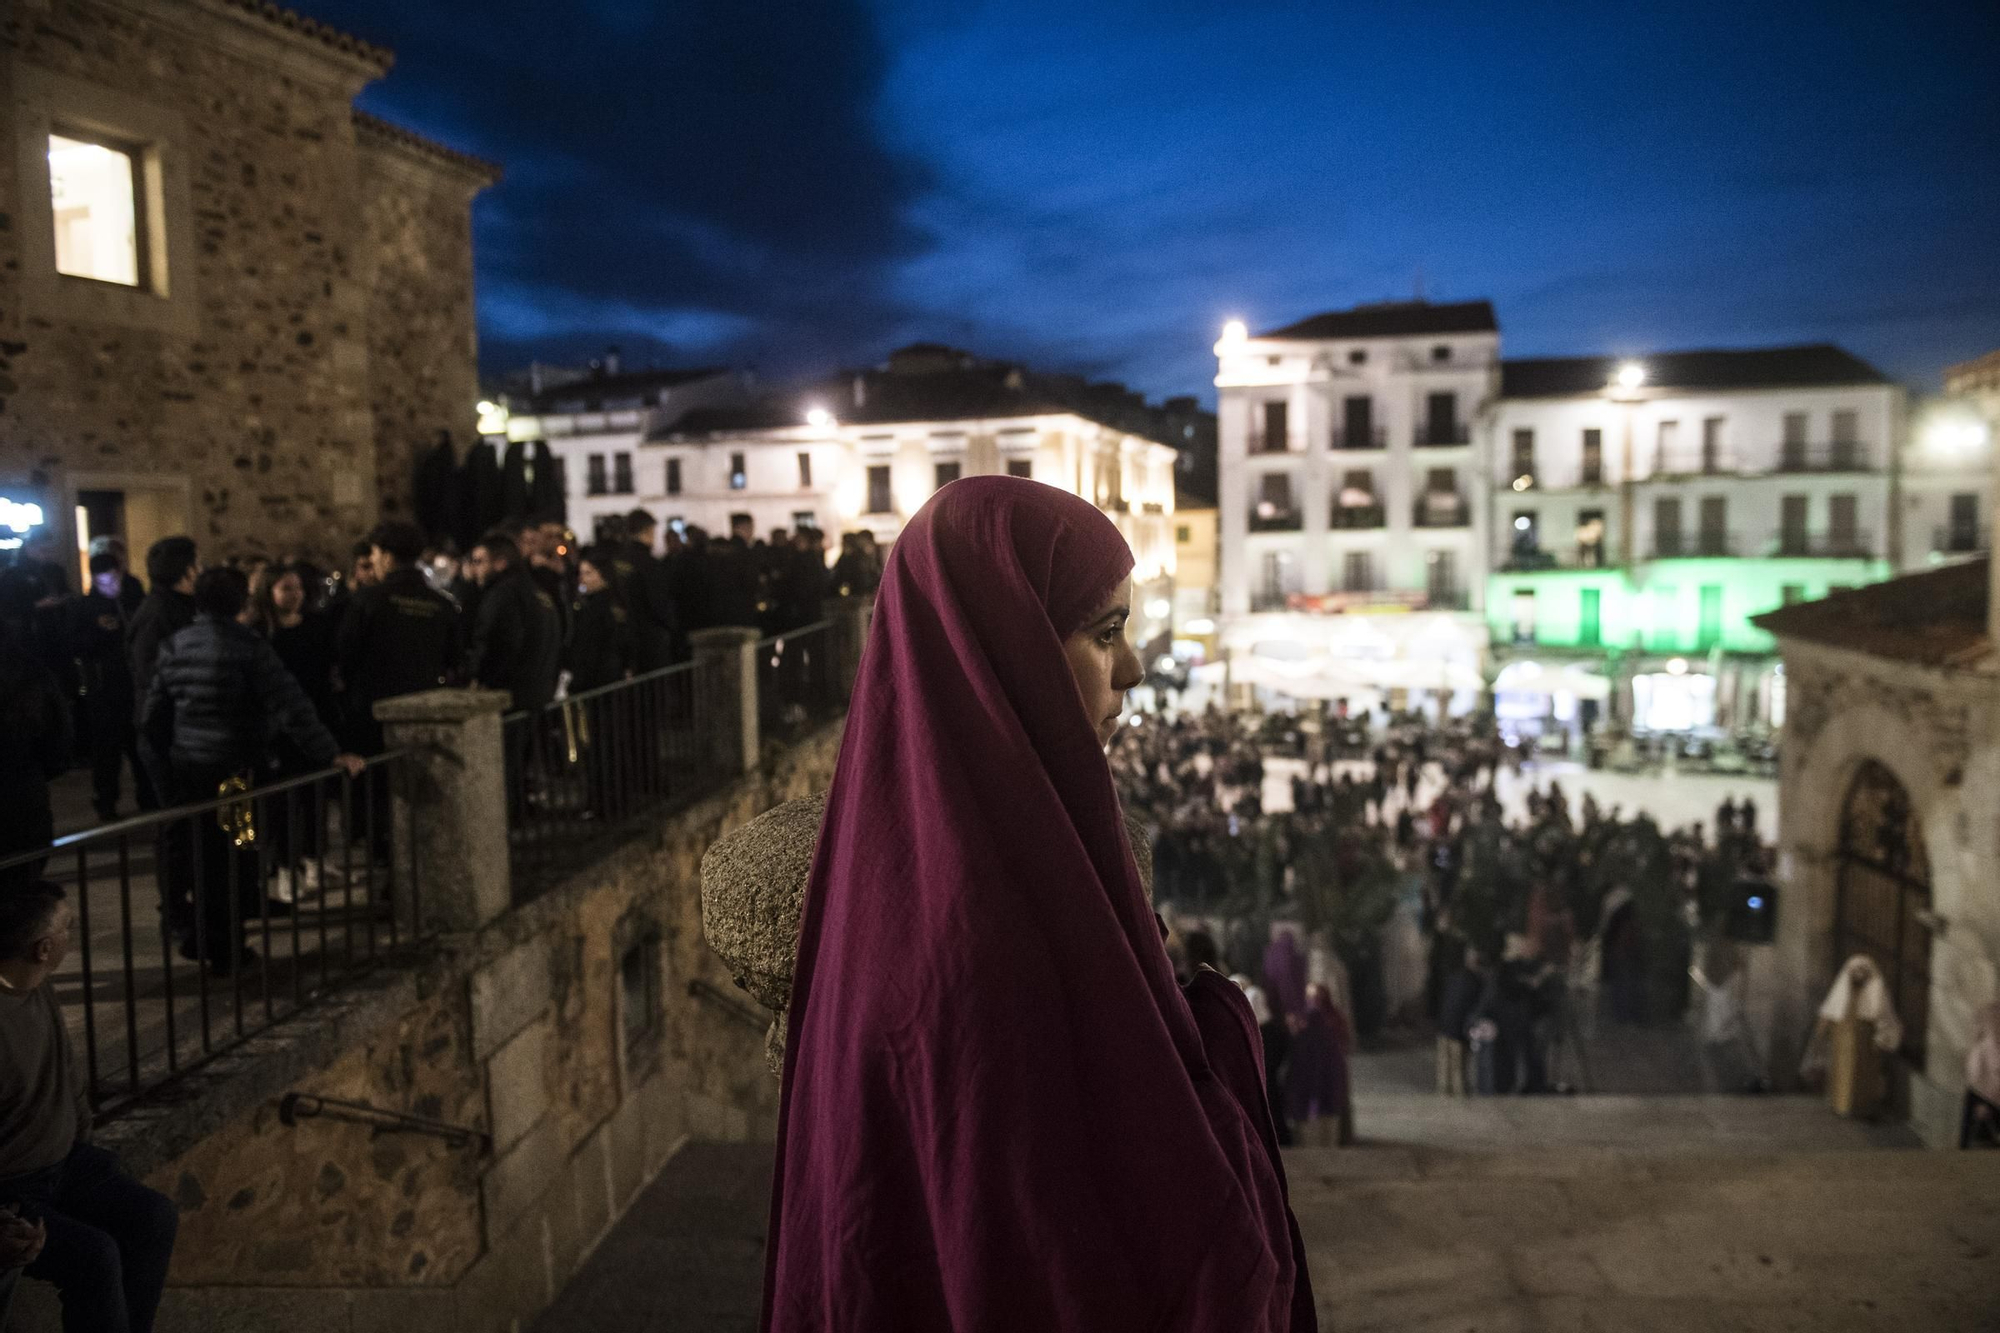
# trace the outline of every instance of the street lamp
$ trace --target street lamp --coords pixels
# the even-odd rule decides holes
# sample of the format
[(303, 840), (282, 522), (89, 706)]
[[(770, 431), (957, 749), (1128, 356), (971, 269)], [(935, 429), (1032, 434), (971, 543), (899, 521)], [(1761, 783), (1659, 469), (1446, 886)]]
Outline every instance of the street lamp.
[(1247, 339), (1247, 325), (1242, 319), (1231, 319), (1225, 322), (1222, 331), (1222, 342), (1227, 343), (1241, 343)]
[(1616, 371), (1615, 381), (1618, 387), (1628, 392), (1638, 389), (1644, 384), (1646, 377), (1644, 367), (1637, 362), (1625, 362)]
[(1625, 361), (1618, 366), (1606, 386), (1606, 396), (1624, 406), (1620, 480), (1621, 506), (1620, 556), (1628, 571), (1634, 561), (1635, 489), (1635, 462), (1634, 421), (1636, 405), (1647, 377), (1644, 366), (1636, 361)]
[(825, 407), (815, 406), (809, 409), (805, 415), (806, 424), (817, 429), (823, 429), (833, 424), (832, 414)]

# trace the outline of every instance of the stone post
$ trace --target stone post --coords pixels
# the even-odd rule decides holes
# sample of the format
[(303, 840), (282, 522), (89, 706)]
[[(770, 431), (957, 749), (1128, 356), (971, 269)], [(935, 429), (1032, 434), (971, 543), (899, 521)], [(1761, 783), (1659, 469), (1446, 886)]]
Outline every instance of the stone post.
[(721, 627), (695, 631), (690, 635), (697, 670), (697, 727), (703, 736), (705, 753), (726, 773), (745, 773), (756, 769), (760, 759), (758, 676), (756, 654), (759, 631), (748, 627)]
[(833, 599), (830, 608), (836, 657), (833, 667), (839, 696), (843, 701), (849, 699), (858, 676), (859, 665), (872, 622), (875, 600), (872, 596), (853, 596)]
[(394, 837), (398, 866), (410, 866), (413, 848), (418, 892), (397, 894), (400, 925), (418, 935), (431, 931), (454, 932), (476, 930), (512, 907), (502, 720), (510, 699), (504, 691), (438, 689), (384, 700), (373, 705), (374, 716), (383, 724), (389, 749), (410, 749), (405, 781), (394, 783)]

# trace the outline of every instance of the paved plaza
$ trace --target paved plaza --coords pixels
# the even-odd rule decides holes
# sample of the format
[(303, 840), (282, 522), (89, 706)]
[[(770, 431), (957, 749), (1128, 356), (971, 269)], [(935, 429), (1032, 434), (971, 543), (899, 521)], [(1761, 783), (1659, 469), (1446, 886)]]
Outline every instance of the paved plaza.
[[(1401, 1089), (1367, 1065), (1357, 1069), (1359, 1147), (1288, 1152), (1292, 1197), (1308, 1246), (1323, 1328), (1338, 1333), (1847, 1333), (1941, 1333), (2000, 1328), (2000, 1154), (1926, 1153), (1906, 1130), (1837, 1120), (1815, 1099), (1792, 1097), (1542, 1097), (1450, 1101)], [(756, 1327), (771, 1154), (767, 1146), (695, 1144), (671, 1162), (537, 1326), (539, 1333), (655, 1329), (689, 1333), (748, 1333)]]

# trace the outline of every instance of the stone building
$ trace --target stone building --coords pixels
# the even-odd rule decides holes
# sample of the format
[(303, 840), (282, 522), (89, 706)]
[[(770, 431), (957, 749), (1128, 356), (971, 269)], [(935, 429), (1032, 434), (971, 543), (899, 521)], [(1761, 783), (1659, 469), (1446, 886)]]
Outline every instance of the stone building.
[(477, 396), (469, 205), (498, 170), (355, 110), (354, 96), (390, 69), (391, 53), (260, 0), (17, 0), (0, 10), (0, 124), (12, 146), (0, 154), (0, 495), (40, 516), (69, 549), (110, 531), (140, 549), (160, 535), (185, 530), (212, 554), (287, 551), (326, 555), (379, 516), (407, 510), (415, 457), (442, 429), (470, 435)]
[[(1788, 703), (1783, 745), (1777, 938), (1753, 967), (1753, 1013), (1774, 1073), (1783, 1078), (1795, 1069), (1818, 1002), (1844, 958), (1866, 951), (1883, 967), (1906, 1032), (1897, 1061), (1903, 1102), (1912, 1124), (1933, 1147), (1956, 1143), (1964, 1067), (1978, 1009), (2000, 997), (2000, 710), (2000, 597), (1993, 596), (1991, 561), (1953, 564), (1775, 611), (1755, 622), (1776, 636), (1783, 654)], [(1947, 387), (1988, 414), (1988, 429), (2000, 411), (1991, 357), (1948, 372)]]

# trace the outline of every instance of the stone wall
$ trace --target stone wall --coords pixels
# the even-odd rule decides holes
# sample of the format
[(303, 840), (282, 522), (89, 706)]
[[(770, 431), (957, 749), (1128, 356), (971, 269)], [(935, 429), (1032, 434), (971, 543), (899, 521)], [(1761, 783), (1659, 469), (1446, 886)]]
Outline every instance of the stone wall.
[[(468, 428), (474, 399), (467, 203), (478, 184), (466, 165), (439, 157), (427, 175), (412, 151), (385, 172), (382, 149), (357, 147), (352, 96), (386, 69), (386, 55), (347, 50), (219, 0), (17, 0), (0, 10), (0, 343), (13, 344), (0, 420), (0, 483), (28, 490), (64, 526), (77, 489), (155, 486), (185, 497), (187, 527), (213, 554), (299, 548), (326, 557), (371, 522), (384, 499), (400, 504), (409, 490), (408, 468), (383, 465), (381, 431), (395, 423), (394, 455), (438, 427)], [(146, 292), (54, 273), (44, 161), (48, 130), (76, 123), (141, 142), (160, 188), (145, 210), (163, 290)]]
[[(524, 1327), (549, 1303), (646, 1183), (689, 1138), (738, 1141), (774, 1138), (778, 1087), (764, 1063), (764, 1018), (745, 1000), (721, 1002), (691, 992), (693, 982), (736, 995), (728, 973), (702, 942), (698, 861), (714, 840), (772, 806), (823, 789), (831, 779), (841, 728), (837, 723), (789, 751), (768, 751), (760, 768), (723, 792), (662, 821), (556, 889), (417, 960), (337, 1025), (305, 1075), (267, 1087), (183, 1149), (172, 1126), (197, 1111), (165, 1106), (108, 1126), (105, 1136), (152, 1185), (180, 1201), (182, 1230), (159, 1327), (164, 1333), (253, 1328), (309, 1333), (433, 1327), (479, 1333)], [(284, 1126), (276, 1110), (283, 1091), (347, 1099), (481, 1129), (492, 1137), (490, 1153), (412, 1135), (372, 1137), (366, 1127), (323, 1118)], [(54, 1329), (49, 1289), (24, 1283), (15, 1327)], [(625, 963), (636, 962), (640, 986), (627, 985)], [(249, 1062), (287, 1038), (282, 1027)]]
[(1932, 932), (1925, 1068), (1909, 1071), (1906, 1088), (1911, 1123), (1932, 1147), (1956, 1146), (1964, 1064), (1978, 1007), (2000, 997), (2000, 854), (2000, 682), (1983, 673), (1928, 668), (1789, 641), (1784, 646), (1788, 704), (1781, 773), (1778, 936), (1773, 946), (1751, 950), (1750, 1008), (1753, 1028), (1778, 1086), (1792, 1086), (1817, 1007), (1842, 960), (1834, 957), (1841, 817), (1851, 785), (1864, 762), (1875, 761), (1893, 773), (1910, 797), (1923, 838), (1937, 928)]

